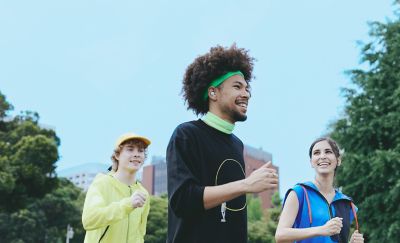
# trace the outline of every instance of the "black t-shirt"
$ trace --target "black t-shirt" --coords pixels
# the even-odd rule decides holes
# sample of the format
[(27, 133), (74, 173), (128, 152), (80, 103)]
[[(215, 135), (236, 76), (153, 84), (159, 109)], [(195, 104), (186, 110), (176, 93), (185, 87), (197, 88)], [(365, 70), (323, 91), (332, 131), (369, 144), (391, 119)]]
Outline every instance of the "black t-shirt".
[(223, 218), (221, 211), (221, 205), (208, 210), (204, 210), (203, 195), (205, 186), (211, 186), (224, 184), (245, 178), (243, 151), (243, 143), (235, 135), (223, 133), (207, 125), (201, 120), (182, 123), (175, 130), (170, 140), (167, 150), (168, 188), (169, 203), (168, 212), (168, 243), (239, 243), (247, 242), (247, 219), (246, 196), (242, 195), (226, 203), (225, 222), (220, 222)]

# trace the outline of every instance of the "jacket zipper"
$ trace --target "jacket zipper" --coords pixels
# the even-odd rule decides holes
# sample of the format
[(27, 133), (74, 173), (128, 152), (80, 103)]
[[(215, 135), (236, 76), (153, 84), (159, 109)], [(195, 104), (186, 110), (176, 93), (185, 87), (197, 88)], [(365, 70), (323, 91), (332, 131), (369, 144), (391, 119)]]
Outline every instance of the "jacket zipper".
[[(331, 205), (335, 202), (341, 200), (348, 200), (346, 199), (341, 198), (339, 199), (333, 199), (331, 203), (329, 204), (325, 197), (324, 197), (320, 191), (316, 190), (313, 188), (307, 185), (304, 185), (312, 189), (320, 195), (325, 202), (328, 207), (329, 215), (330, 219), (334, 218), (333, 217), (332, 208), (331, 210)], [(338, 243), (342, 242), (341, 241), (340, 235), (338, 238)]]
[[(321, 192), (317, 191), (323, 199), (325, 202), (328, 208), (329, 216), (331, 220), (333, 218), (333, 214), (331, 209), (331, 205), (333, 202), (334, 202), (334, 198), (331, 203), (331, 204), (329, 202), (328, 204), (328, 202), (324, 196), (323, 196)], [(338, 243), (340, 243), (340, 235), (338, 238)]]
[[(130, 214), (128, 214), (128, 225), (126, 238), (126, 242), (128, 243), (129, 229), (130, 217), (129, 219)], [(127, 186), (129, 187), (129, 196), (133, 195), (132, 194), (132, 190), (131, 186)]]

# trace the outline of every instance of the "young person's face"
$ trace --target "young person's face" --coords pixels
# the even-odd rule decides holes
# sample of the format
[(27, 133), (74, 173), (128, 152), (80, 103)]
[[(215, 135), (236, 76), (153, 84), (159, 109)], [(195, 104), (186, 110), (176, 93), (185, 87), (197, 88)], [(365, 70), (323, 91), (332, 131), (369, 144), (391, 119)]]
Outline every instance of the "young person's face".
[(324, 140), (315, 144), (312, 150), (311, 159), (311, 163), (312, 167), (316, 170), (317, 173), (326, 174), (330, 173), (334, 174), (336, 167), (340, 165), (341, 161), (337, 158), (332, 149), (332, 148), (328, 142), (328, 141)]
[(248, 101), (250, 97), (250, 93), (248, 84), (241, 75), (234, 75), (223, 82), (223, 83), (220, 87), (216, 89), (217, 95), (217, 101), (219, 109), (223, 117), (222, 118), (231, 122), (231, 123), (235, 123), (237, 121), (245, 121), (247, 118), (246, 112), (247, 112)]
[(128, 172), (134, 172), (138, 171), (143, 164), (143, 163), (145, 159), (145, 149), (142, 147), (137, 145), (127, 144), (128, 145), (124, 145), (121, 151), (117, 157), (118, 161), (118, 170), (124, 170)]

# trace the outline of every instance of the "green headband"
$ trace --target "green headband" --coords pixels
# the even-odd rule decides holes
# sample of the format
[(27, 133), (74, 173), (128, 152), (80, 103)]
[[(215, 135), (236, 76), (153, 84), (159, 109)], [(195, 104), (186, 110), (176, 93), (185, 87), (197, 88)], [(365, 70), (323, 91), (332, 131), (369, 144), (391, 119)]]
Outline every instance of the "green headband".
[(204, 100), (207, 100), (208, 96), (208, 89), (211, 87), (217, 87), (221, 84), (227, 79), (235, 75), (242, 75), (240, 76), (244, 77), (243, 73), (240, 71), (237, 71), (233, 72), (229, 72), (219, 77), (211, 82), (205, 91), (203, 97)]

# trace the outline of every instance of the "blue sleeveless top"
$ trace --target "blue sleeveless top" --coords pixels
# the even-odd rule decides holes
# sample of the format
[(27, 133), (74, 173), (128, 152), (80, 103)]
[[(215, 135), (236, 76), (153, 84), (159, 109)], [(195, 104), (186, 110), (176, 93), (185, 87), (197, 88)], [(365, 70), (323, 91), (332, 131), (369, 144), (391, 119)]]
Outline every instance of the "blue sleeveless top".
[[(322, 236), (314, 237), (294, 242), (301, 243), (325, 243), (338, 242), (343, 243), (348, 242), (351, 222), (355, 219), (351, 207), (352, 199), (339, 191), (340, 190), (335, 189), (335, 195), (330, 205), (326, 200), (315, 185), (311, 182), (297, 183), (295, 186), (287, 191), (284, 199), (283, 208), (289, 192), (293, 190), (296, 194), (299, 202), (299, 210), (292, 228), (305, 228), (319, 226), (323, 225), (332, 218), (337, 217), (343, 218), (343, 226), (340, 234), (331, 236)], [(303, 187), (307, 192), (312, 214), (312, 225), (310, 222), (308, 205)]]

